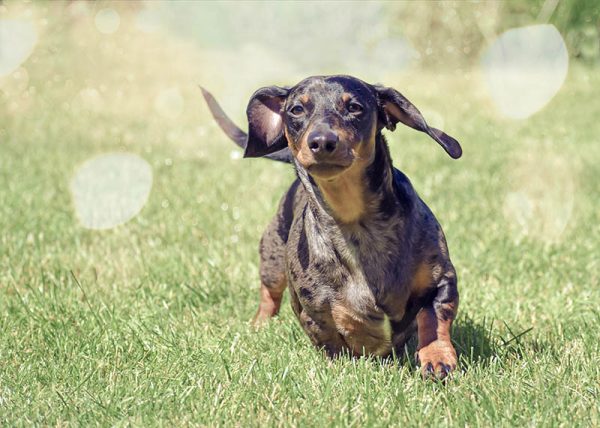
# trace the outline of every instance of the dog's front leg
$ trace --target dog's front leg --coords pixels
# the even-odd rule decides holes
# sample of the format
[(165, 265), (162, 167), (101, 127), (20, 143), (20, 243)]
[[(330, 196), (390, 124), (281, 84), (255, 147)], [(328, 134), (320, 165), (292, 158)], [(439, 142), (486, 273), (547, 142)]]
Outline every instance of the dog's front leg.
[(261, 281), (259, 307), (254, 317), (252, 322), (254, 326), (259, 327), (279, 313), (283, 294), (287, 286), (286, 270), (285, 263), (285, 242), (282, 236), (288, 227), (285, 221), (286, 215), (284, 211), (284, 201), (288, 198), (287, 194), (280, 203), (280, 207), (277, 214), (270, 223), (262, 236), (259, 249), (260, 257), (260, 275)]
[(424, 377), (434, 376), (441, 379), (457, 367), (457, 355), (450, 338), (451, 326), (457, 312), (459, 299), (455, 271), (448, 271), (441, 279), (437, 286), (437, 292), (432, 302), (423, 307), (417, 315), (418, 337), (418, 359), (421, 365), (421, 371)]
[(311, 341), (317, 348), (322, 349), (329, 358), (335, 358), (345, 352), (351, 353), (344, 340), (337, 330), (331, 317), (326, 311), (320, 314), (311, 314), (302, 307), (294, 290), (292, 288), (291, 292), (292, 306), (299, 320), (301, 325), (309, 337)]
[(300, 323), (314, 345), (318, 348), (322, 349), (329, 358), (335, 358), (341, 355), (345, 351), (352, 355), (352, 352), (336, 329), (332, 319), (328, 317), (325, 319), (316, 317), (312, 318), (307, 312), (303, 311), (300, 314)]
[(260, 291), (259, 307), (251, 323), (256, 327), (260, 327), (279, 312), (284, 290), (285, 292), (286, 285), (284, 281), (283, 281), (275, 286), (268, 286), (264, 283), (261, 284)]

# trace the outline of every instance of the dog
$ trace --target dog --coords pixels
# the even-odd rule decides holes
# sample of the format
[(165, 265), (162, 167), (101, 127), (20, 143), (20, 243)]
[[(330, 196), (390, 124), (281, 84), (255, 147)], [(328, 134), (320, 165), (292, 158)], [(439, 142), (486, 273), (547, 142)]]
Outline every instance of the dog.
[(230, 120), (209, 92), (201, 88), (212, 115), (225, 133), (244, 150), (244, 157), (264, 157), (293, 164), (297, 177), (281, 201), (277, 212), (260, 240), (260, 303), (253, 322), (258, 326), (278, 313), (285, 289), (289, 288), (292, 308), (302, 327), (314, 345), (333, 358), (341, 354), (386, 356), (400, 351), (417, 330), (417, 359), (424, 377), (443, 379), (457, 367), (457, 355), (450, 339), (452, 321), (456, 318), (459, 299), (456, 272), (450, 260), (445, 236), (436, 218), (417, 194), (407, 177), (393, 166), (383, 129), (393, 131), (399, 122), (429, 135), (455, 160), (462, 155), (461, 145), (453, 138), (428, 125), (417, 108), (397, 90), (379, 85), (372, 85), (350, 76), (311, 76), (292, 87), (269, 86), (259, 89), (251, 97), (247, 107), (248, 133), (244, 132)]

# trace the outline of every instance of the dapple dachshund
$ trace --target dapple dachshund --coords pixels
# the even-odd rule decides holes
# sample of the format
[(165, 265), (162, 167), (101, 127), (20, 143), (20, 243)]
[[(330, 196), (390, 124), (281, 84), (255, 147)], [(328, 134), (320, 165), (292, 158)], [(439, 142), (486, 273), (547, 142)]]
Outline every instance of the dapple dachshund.
[(379, 85), (372, 85), (350, 76), (312, 76), (289, 88), (273, 86), (260, 89), (253, 94), (247, 107), (248, 133), (243, 132), (225, 114), (210, 93), (201, 88), (213, 116), (226, 134), (245, 150), (244, 157), (265, 157), (294, 164), (297, 178), (281, 200), (277, 213), (268, 226), (260, 242), (260, 304), (253, 322), (260, 324), (278, 313), (285, 288), (289, 286), (293, 311), (312, 342), (332, 357), (340, 354), (385, 356), (400, 350), (417, 329), (418, 339), (417, 357), (424, 377), (445, 378), (457, 365), (457, 356), (450, 339), (451, 325), (456, 315), (459, 300), (456, 273), (450, 259), (444, 234), (432, 212), (416, 193), (407, 177), (393, 165), (382, 129), (394, 130), (398, 122), (428, 134), (453, 158), (460, 158), (462, 150), (458, 142), (443, 132), (428, 125), (417, 108), (397, 90)]

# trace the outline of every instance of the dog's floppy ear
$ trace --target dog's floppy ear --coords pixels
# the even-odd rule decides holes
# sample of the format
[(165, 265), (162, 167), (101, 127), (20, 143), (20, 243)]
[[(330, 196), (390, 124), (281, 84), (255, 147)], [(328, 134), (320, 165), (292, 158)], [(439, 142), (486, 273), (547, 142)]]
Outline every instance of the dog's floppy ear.
[(417, 108), (399, 92), (395, 89), (378, 85), (375, 85), (379, 106), (379, 119), (382, 125), (388, 129), (393, 131), (396, 127), (396, 123), (401, 122), (406, 125), (422, 132), (426, 133), (433, 139), (441, 145), (452, 158), (457, 159), (461, 157), (462, 153), (462, 149), (458, 141), (446, 134), (442, 131), (428, 126), (425, 120)]
[(247, 108), (247, 115), (249, 127), (247, 142), (244, 153), (244, 157), (259, 157), (270, 154), (287, 147), (287, 140), (284, 134), (282, 112), (288, 93), (287, 89), (275, 86), (261, 88), (252, 95)]

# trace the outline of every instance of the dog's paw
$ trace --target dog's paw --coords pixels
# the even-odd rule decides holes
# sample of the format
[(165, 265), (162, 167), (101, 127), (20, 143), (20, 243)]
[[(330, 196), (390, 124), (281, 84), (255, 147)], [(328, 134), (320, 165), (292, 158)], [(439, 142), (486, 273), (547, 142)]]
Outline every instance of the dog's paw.
[(251, 321), (251, 325), (256, 329), (257, 329), (267, 324), (269, 320), (271, 317), (269, 314), (263, 313), (259, 311), (255, 315)]
[(453, 345), (448, 341), (436, 340), (421, 349), (417, 352), (418, 361), (421, 367), (421, 373), (424, 378), (432, 378), (441, 380), (447, 377), (452, 371), (456, 369), (457, 363), (457, 357)]
[(275, 315), (273, 312), (259, 309), (251, 321), (250, 324), (256, 329), (263, 327), (271, 321)]

